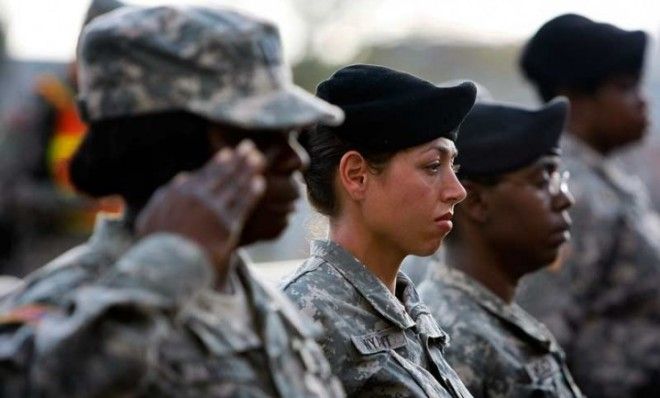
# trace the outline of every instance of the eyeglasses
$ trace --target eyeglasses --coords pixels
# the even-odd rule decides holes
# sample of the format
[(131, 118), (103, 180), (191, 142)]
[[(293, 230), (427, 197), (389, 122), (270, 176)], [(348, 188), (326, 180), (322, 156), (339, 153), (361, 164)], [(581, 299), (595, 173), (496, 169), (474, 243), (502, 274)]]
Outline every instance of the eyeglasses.
[(556, 171), (552, 173), (551, 172), (548, 187), (549, 191), (552, 196), (557, 195), (561, 193), (568, 193), (568, 181), (570, 177), (570, 171)]

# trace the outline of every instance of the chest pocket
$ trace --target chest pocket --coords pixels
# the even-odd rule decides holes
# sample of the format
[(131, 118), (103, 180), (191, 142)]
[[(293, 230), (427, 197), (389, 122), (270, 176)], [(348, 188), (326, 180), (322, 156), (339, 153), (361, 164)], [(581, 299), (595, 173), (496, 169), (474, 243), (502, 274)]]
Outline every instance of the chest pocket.
[(548, 354), (530, 361), (524, 365), (525, 380), (521, 380), (513, 381), (509, 388), (509, 396), (551, 397), (555, 397), (559, 393), (558, 389), (562, 383), (561, 369), (559, 365), (552, 355)]

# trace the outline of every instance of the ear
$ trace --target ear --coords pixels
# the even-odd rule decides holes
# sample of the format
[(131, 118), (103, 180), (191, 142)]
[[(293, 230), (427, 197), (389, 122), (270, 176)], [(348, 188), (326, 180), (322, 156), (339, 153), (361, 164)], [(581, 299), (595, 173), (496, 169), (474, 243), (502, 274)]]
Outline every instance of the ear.
[(477, 183), (467, 180), (461, 181), (461, 182), (467, 192), (466, 199), (457, 205), (457, 209), (462, 212), (465, 217), (475, 223), (480, 224), (486, 223), (489, 218), (488, 212), (489, 212), (487, 187)]
[(358, 151), (348, 151), (341, 158), (338, 169), (338, 179), (345, 192), (354, 200), (358, 201), (363, 199), (365, 195), (368, 177), (369, 177), (369, 167), (366, 160)]

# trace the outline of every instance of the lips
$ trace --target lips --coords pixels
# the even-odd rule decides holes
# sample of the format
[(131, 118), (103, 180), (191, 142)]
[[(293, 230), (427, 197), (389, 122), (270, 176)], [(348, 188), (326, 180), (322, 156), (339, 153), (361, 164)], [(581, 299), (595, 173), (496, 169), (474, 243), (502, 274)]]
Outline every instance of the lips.
[(563, 220), (563, 222), (556, 228), (552, 231), (550, 238), (550, 242), (553, 246), (557, 246), (562, 244), (566, 242), (570, 239), (570, 230), (571, 224), (570, 220)]
[(453, 213), (451, 212), (447, 212), (441, 216), (434, 219), (434, 223), (438, 228), (440, 230), (445, 234), (449, 232), (450, 232), (453, 227), (453, 224), (451, 220), (453, 215)]
[(443, 215), (434, 219), (435, 222), (446, 221), (451, 221), (453, 216), (453, 214), (452, 212), (448, 212)]

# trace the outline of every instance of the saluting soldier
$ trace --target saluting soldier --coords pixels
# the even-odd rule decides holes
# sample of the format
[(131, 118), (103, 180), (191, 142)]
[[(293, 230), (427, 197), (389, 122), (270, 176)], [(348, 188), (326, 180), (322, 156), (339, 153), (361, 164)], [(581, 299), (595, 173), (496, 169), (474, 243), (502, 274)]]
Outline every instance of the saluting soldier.
[[(561, 171), (559, 141), (564, 125), (568, 105), (566, 99), (558, 99), (537, 110), (530, 110), (513, 105), (491, 102), (477, 103), (462, 125), (457, 142), (460, 181), (467, 190), (467, 199), (456, 207), (455, 227), (446, 244), (446, 263), (434, 263), (428, 279), (420, 284), (420, 295), (432, 310), (432, 314), (452, 338), (446, 352), (447, 358), (475, 397), (521, 398), (528, 397), (581, 397), (566, 365), (563, 351), (547, 328), (516, 304), (513, 300), (520, 278), (549, 265), (558, 257), (560, 248), (569, 237), (570, 219), (567, 210), (572, 204), (572, 198), (566, 188), (566, 175)], [(545, 298), (544, 291), (535, 293)]]
[(298, 196), (293, 176), (305, 165), (307, 157), (296, 142), (297, 129), (316, 122), (341, 123), (342, 111), (293, 86), (283, 61), (278, 31), (272, 24), (228, 10), (200, 7), (125, 8), (95, 19), (84, 31), (79, 46), (80, 78), (80, 110), (91, 126), (72, 162), (72, 179), (77, 188), (93, 196), (119, 194), (128, 203), (124, 219), (100, 219), (89, 242), (64, 254), (27, 278), (24, 287), (0, 303), (0, 396), (106, 397), (111, 396), (234, 397), (340, 397), (345, 394), (314, 339), (315, 331), (282, 294), (255, 279), (236, 252), (238, 246), (278, 236), (287, 225), (287, 216)]
[(312, 242), (311, 256), (283, 286), (285, 293), (324, 330), (320, 343), (334, 371), (351, 397), (470, 397), (469, 392), (442, 356), (448, 336), (438, 326), (419, 296), (413, 282), (398, 269), (406, 254), (429, 255), (435, 252), (451, 227), (448, 218), (456, 204), (466, 196), (454, 173), (453, 162), (456, 152), (454, 142), (459, 125), (474, 103), (476, 90), (472, 82), (441, 88), (409, 74), (374, 65), (353, 65), (341, 69), (319, 85), (316, 95), (345, 110), (346, 122), (338, 128), (321, 124), (303, 142), (310, 154), (310, 168), (304, 173), (309, 200), (323, 214), (329, 217), (329, 239)]
[(575, 196), (575, 205), (570, 212), (573, 219), (573, 238), (565, 264), (558, 272), (542, 272), (530, 277), (528, 289), (524, 289), (519, 301), (541, 319), (555, 334), (567, 353), (568, 362), (579, 385), (589, 397), (619, 397), (660, 396), (660, 239), (660, 225), (657, 214), (651, 209), (646, 188), (638, 177), (622, 169), (611, 157), (617, 150), (642, 139), (648, 122), (646, 101), (641, 84), (647, 37), (644, 32), (623, 30), (609, 24), (596, 22), (579, 15), (569, 14), (560, 16), (544, 24), (527, 43), (520, 60), (522, 70), (544, 100), (560, 94), (568, 96), (571, 103), (567, 128), (562, 144), (565, 165), (571, 174), (570, 190)]

